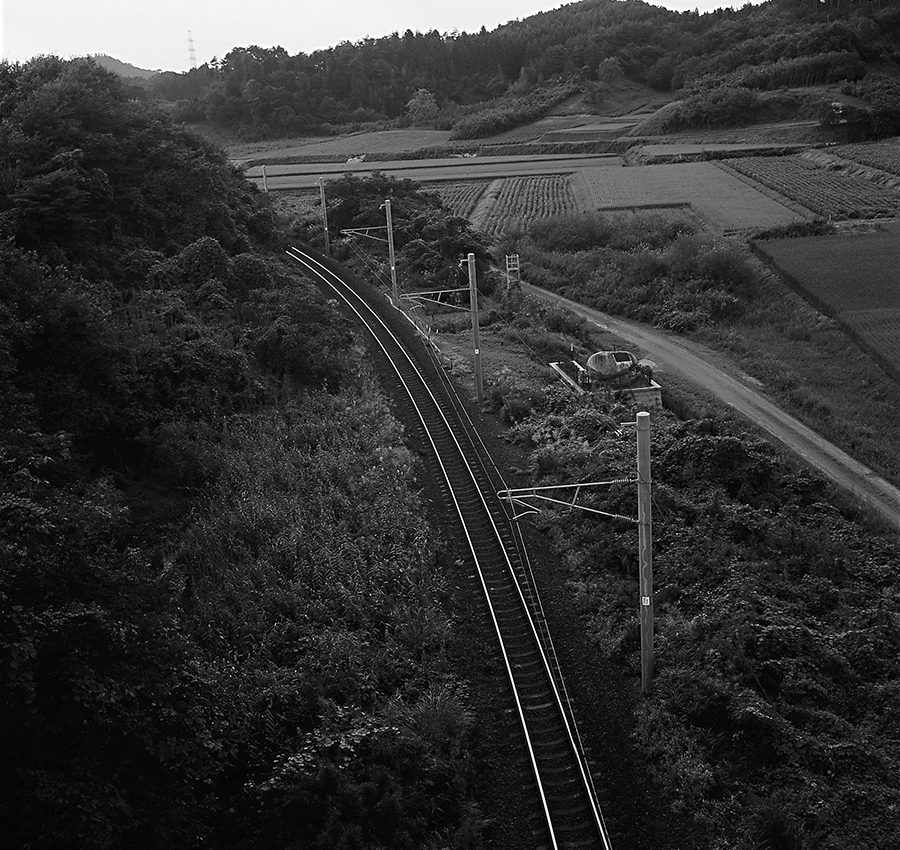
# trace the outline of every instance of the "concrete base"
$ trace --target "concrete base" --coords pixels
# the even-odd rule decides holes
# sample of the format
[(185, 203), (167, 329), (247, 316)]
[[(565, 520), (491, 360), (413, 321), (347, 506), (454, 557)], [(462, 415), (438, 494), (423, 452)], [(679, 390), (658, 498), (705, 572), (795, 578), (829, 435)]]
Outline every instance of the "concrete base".
[(643, 409), (647, 409), (653, 407), (662, 408), (661, 387), (657, 382), (651, 380), (649, 387), (642, 387), (626, 388), (620, 391), (630, 395), (636, 404)]

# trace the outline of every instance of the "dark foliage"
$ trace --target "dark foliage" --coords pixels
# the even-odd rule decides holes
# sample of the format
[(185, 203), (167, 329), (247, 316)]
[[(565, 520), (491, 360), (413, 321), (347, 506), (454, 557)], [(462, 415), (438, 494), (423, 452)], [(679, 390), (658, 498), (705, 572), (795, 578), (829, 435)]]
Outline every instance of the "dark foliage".
[[(772, 448), (721, 417), (675, 422), (660, 411), (652, 417), (656, 670), (653, 690), (638, 709), (637, 744), (647, 756), (651, 776), (675, 807), (691, 814), (708, 832), (708, 843), (745, 850), (854, 847), (890, 850), (900, 839), (898, 819), (885, 815), (900, 803), (897, 781), (900, 716), (891, 703), (900, 683), (900, 621), (897, 616), (896, 539), (858, 522), (853, 509), (836, 507), (827, 483), (780, 457)], [(575, 604), (599, 651), (620, 659), (634, 672), (639, 668), (635, 615), (638, 590), (634, 526), (607, 520), (600, 535), (595, 517), (564, 509), (543, 520), (564, 554)], [(599, 396), (576, 399), (562, 391), (545, 394), (511, 434), (531, 448), (534, 483), (593, 481), (633, 475), (633, 442), (615, 434), (616, 425), (632, 414)], [(634, 488), (616, 486), (584, 496), (586, 505), (615, 514), (635, 515)]]
[(499, 251), (520, 253), (525, 279), (604, 310), (679, 331), (731, 321), (743, 314), (756, 289), (756, 277), (744, 253), (735, 244), (698, 233), (694, 224), (683, 218), (640, 214), (623, 223), (599, 214), (560, 216), (531, 224), (525, 237), (510, 246), (502, 245)]
[[(448, 214), (437, 196), (421, 189), (420, 185), (408, 180), (400, 180), (376, 172), (365, 179), (349, 175), (326, 183), (328, 203), (329, 229), (333, 234), (345, 229), (380, 228), (373, 233), (380, 239), (351, 236), (341, 240), (337, 247), (344, 257), (368, 277), (374, 272), (381, 284), (391, 285), (385, 231), (386, 214), (383, 208), (385, 200), (390, 199), (395, 248), (397, 274), (401, 290), (458, 288), (467, 285), (465, 267), (460, 265), (470, 251), (475, 254), (479, 288), (488, 295), (495, 287), (495, 274), (485, 238), (473, 229), (466, 219)], [(316, 222), (310, 229), (319, 228)]]
[(0, 830), (9, 847), (422, 847), (434, 834), (453, 847), (478, 834), (467, 795), (465, 690), (446, 667), (444, 644), (451, 620), (436, 551), (408, 483), (411, 460), (337, 309), (265, 249), (281, 242), (267, 200), (227, 166), (222, 155), (128, 96), (116, 79), (86, 60), (42, 58), (26, 65), (0, 65), (0, 478)]

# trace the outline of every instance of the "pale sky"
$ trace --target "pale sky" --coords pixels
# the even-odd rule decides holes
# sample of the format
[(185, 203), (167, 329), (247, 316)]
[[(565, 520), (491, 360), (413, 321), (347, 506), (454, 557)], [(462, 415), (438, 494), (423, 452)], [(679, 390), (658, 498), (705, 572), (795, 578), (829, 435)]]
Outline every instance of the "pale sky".
[[(236, 46), (282, 46), (290, 55), (333, 46), (342, 41), (357, 41), (368, 36), (375, 38), (397, 31), (478, 31), (483, 24), (490, 30), (502, 23), (559, 7), (563, 3), (550, 0), (371, 0), (251, 0), (239, 4), (221, 0), (11, 0), (1, 0), (0, 39), (3, 60), (24, 61), (38, 54), (53, 54), (66, 57), (104, 53), (141, 68), (182, 71), (189, 69), (188, 30), (192, 35), (198, 65), (224, 55)], [(650, 0), (656, 4), (680, 11), (745, 5), (731, 0)]]

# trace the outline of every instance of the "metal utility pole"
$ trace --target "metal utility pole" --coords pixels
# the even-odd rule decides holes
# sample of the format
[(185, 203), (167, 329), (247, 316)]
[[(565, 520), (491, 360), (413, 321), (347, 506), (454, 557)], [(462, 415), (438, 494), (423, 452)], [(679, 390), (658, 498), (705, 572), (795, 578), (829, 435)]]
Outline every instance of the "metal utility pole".
[[(652, 540), (650, 449), (650, 413), (638, 412), (634, 422), (622, 422), (623, 427), (636, 427), (637, 441), (637, 478), (541, 486), (498, 491), (497, 497), (508, 501), (511, 509), (520, 511), (512, 516), (515, 521), (526, 515), (539, 513), (543, 503), (586, 512), (638, 524), (638, 538), (641, 650), (641, 690), (645, 694), (650, 691), (653, 675), (654, 651)], [(579, 502), (579, 495), (594, 488), (624, 484), (637, 484), (638, 516), (634, 518), (604, 511)]]
[(467, 258), (470, 289), (470, 305), (472, 320), (472, 328), (474, 359), (474, 367), (476, 387), (476, 398), (480, 404), (483, 400), (483, 388), (480, 347), (478, 304), (475, 259), (475, 254), (470, 252)]
[(331, 256), (329, 232), (328, 226), (326, 202), (325, 195), (324, 182), (321, 176), (318, 181), (319, 183), (321, 210), (322, 209), (323, 226), (325, 241), (325, 252), (328, 257)]
[(392, 302), (398, 310), (400, 307), (400, 302), (396, 271), (394, 245), (392, 225), (391, 204), (390, 199), (385, 199), (384, 206), (386, 215), (390, 270), (391, 274), (392, 292)]
[(261, 168), (262, 177), (263, 185), (263, 191), (267, 193), (268, 189), (266, 167), (264, 164)]
[(641, 655), (641, 688), (643, 693), (648, 693), (652, 684), (654, 655), (653, 646), (654, 631), (653, 608), (652, 526), (650, 448), (650, 414), (646, 412), (639, 412), (636, 417), (638, 478), (637, 485), (638, 507), (639, 560)]

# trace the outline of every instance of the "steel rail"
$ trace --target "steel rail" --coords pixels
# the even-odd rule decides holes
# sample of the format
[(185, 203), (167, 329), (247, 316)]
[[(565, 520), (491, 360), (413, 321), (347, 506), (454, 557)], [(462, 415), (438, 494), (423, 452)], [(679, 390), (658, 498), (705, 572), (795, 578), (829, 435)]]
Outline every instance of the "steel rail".
[[(536, 711), (555, 704), (572, 755), (580, 775), (583, 795), (587, 800), (594, 827), (602, 842), (604, 850), (611, 850), (611, 844), (595, 795), (595, 790), (577, 728), (573, 732), (574, 716), (570, 720), (571, 706), (564, 682), (559, 682), (565, 694), (561, 696), (556, 680), (561, 674), (555, 650), (549, 640), (553, 663), (548, 660), (543, 643), (550, 637), (545, 622), (536, 627), (530, 605), (535, 605), (543, 618), (542, 605), (534, 587), (529, 587), (529, 594), (535, 597), (530, 604), (526, 599), (508, 550), (485, 496), (485, 487), (481, 484), (440, 403), (434, 395), (420, 368), (381, 317), (363, 298), (327, 266), (305, 252), (293, 248), (286, 253), (339, 295), (369, 331), (390, 363), (412, 404), (435, 455), (461, 523), (462, 529), (473, 557), (500, 647), (526, 743), (540, 798), (544, 817), (553, 847), (586, 846), (585, 842), (560, 844), (554, 826), (554, 817), (547, 796), (525, 710)], [(414, 373), (416, 386), (420, 387), (443, 422), (445, 439), (448, 435), (456, 449), (457, 456), (473, 486), (489, 524), (495, 546), (503, 556), (509, 581), (513, 587), (542, 665), (555, 702), (532, 706), (523, 705), (517, 682), (488, 582), (479, 559), (478, 549), (450, 475), (419, 401), (373, 325), (351, 301), (351, 295), (387, 335)], [(470, 435), (466, 434), (484, 474), (490, 477)], [(514, 527), (515, 549), (520, 549), (520, 535)], [(449, 394), (450, 408), (457, 408), (457, 401)]]

